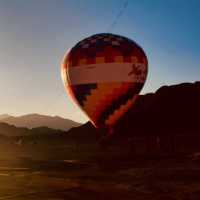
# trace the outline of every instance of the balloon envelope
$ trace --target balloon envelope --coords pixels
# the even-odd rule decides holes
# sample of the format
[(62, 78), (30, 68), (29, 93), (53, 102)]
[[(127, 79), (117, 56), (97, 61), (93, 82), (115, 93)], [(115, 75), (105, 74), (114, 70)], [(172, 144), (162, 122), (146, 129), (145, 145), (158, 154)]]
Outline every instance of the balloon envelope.
[(148, 64), (147, 58), (141, 47), (133, 41), (125, 37), (108, 33), (103, 33), (94, 35), (83, 40), (76, 44), (65, 56), (61, 68), (64, 85), (69, 94), (73, 99), (86, 114), (94, 125), (97, 127), (113, 127), (117, 122), (133, 105), (146, 80)]

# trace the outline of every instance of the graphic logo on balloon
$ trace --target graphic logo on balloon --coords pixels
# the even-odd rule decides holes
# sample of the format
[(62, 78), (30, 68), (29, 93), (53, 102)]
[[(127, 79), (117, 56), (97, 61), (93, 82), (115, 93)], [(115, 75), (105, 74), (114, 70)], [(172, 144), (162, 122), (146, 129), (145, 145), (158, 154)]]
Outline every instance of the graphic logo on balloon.
[(125, 37), (108, 33), (103, 33), (94, 35), (83, 40), (76, 44), (65, 56), (61, 68), (64, 85), (69, 94), (73, 99), (86, 114), (94, 125), (97, 127), (113, 127), (117, 122), (134, 104), (138, 95), (144, 84), (147, 76), (148, 63), (146, 55), (140, 46), (133, 41)]

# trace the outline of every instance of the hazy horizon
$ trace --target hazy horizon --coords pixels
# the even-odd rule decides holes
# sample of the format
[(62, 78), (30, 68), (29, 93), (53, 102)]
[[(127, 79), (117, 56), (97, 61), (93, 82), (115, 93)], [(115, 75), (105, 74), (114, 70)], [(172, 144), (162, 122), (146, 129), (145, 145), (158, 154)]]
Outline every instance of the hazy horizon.
[[(16, 116), (34, 113), (55, 116), (59, 116), (80, 122), (84, 122), (88, 119), (84, 115), (72, 102), (65, 92), (60, 75), (60, 63), (67, 49), (71, 47), (80, 40), (95, 33), (106, 32), (108, 28), (119, 12), (125, 1), (121, 0), (98, 1), (88, 0), (83, 1), (79, 0), (61, 0), (57, 2), (52, 0), (45, 1), (33, 0), (18, 0), (14, 1), (0, 0), (0, 75), (1, 85), (0, 83), (1, 114), (8, 114)], [(199, 10), (200, 2), (196, 0), (190, 2), (181, 0), (173, 1), (156, 0), (152, 2), (135, 0), (136, 1), (129, 1), (125, 11), (111, 32), (129, 37), (141, 45), (148, 57), (149, 63), (149, 72), (145, 86), (141, 93), (153, 92), (163, 85), (170, 85), (183, 82), (193, 82), (199, 80), (200, 68), (200, 47), (198, 42), (200, 31)]]

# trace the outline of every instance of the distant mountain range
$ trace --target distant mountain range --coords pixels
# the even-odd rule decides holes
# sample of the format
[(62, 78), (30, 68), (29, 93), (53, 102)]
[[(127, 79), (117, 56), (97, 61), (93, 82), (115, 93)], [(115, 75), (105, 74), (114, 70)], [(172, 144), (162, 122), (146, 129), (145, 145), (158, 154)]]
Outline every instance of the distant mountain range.
[(54, 129), (58, 129), (61, 130), (66, 131), (72, 128), (72, 127), (76, 127), (81, 125), (80, 123), (72, 121), (73, 120), (66, 119), (56, 116), (52, 117), (52, 116), (41, 115), (37, 114), (33, 114), (25, 115), (17, 117), (12, 116), (5, 114), (1, 115), (0, 116), (0, 122), (2, 122), (19, 127), (33, 128), (42, 127), (46, 127)]

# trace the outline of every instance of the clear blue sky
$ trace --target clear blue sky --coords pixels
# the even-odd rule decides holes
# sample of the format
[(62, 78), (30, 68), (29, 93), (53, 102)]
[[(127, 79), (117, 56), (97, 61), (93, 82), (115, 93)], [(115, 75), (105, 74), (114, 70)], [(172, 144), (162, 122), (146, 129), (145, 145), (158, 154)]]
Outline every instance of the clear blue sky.
[[(37, 113), (63, 116), (78, 121), (86, 121), (85, 117), (79, 110), (69, 99), (65, 93), (60, 76), (60, 63), (63, 56), (67, 49), (83, 38), (95, 33), (106, 32), (108, 28), (123, 5), (124, 0), (41, 0), (0, 0), (0, 103), (1, 113), (6, 113), (17, 115), (32, 113)], [(112, 31), (114, 33), (124, 35), (131, 38), (140, 44), (147, 54), (149, 61), (149, 72), (148, 79), (142, 93), (152, 92), (159, 88), (162, 84), (172, 84), (189, 81), (192, 82), (200, 79), (200, 11), (200, 1), (196, 0), (151, 0), (129, 0), (127, 8)]]

